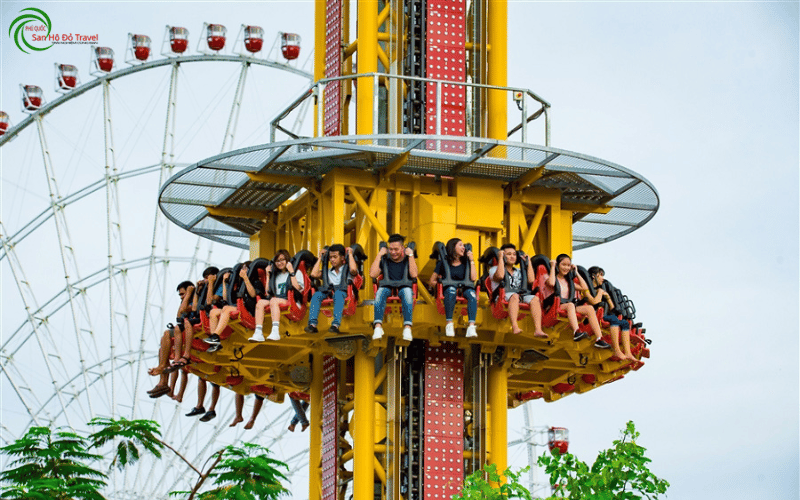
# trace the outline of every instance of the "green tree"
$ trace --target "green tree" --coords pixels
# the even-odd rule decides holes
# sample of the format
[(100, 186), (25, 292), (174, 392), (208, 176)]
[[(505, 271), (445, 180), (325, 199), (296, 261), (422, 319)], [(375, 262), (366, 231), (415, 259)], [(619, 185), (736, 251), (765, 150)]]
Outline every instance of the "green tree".
[(0, 499), (63, 499), (100, 500), (105, 498), (98, 492), (106, 486), (106, 475), (88, 465), (103, 458), (88, 451), (89, 444), (85, 438), (72, 432), (59, 429), (53, 431), (47, 427), (32, 427), (18, 440), (0, 449), (5, 454), (15, 458), (9, 463), (9, 469), (0, 473)]
[(556, 450), (552, 456), (546, 455), (539, 457), (538, 464), (543, 466), (550, 477), (550, 483), (556, 488), (556, 495), (550, 499), (591, 500), (611, 500), (656, 499), (668, 489), (669, 483), (650, 472), (647, 465), (651, 460), (644, 455), (645, 449), (635, 442), (641, 434), (636, 430), (633, 421), (628, 421), (621, 438), (613, 442), (613, 447), (599, 453), (591, 467), (570, 453), (560, 454)]
[(531, 492), (519, 482), (520, 476), (529, 470), (529, 466), (515, 472), (510, 469), (504, 470), (505, 481), (500, 485), (501, 478), (497, 471), (497, 464), (487, 464), (483, 470), (478, 470), (466, 476), (461, 494), (453, 497), (453, 500), (496, 500), (518, 498), (528, 500), (532, 500)]
[[(213, 454), (214, 462), (204, 471), (197, 468), (171, 446), (162, 440), (159, 426), (155, 421), (100, 418), (95, 418), (88, 424), (99, 429), (87, 437), (61, 430), (52, 431), (46, 427), (33, 427), (23, 437), (0, 450), (5, 454), (16, 457), (10, 464), (13, 468), (0, 473), (0, 499), (60, 500), (105, 500), (101, 492), (106, 485), (106, 475), (88, 465), (102, 459), (102, 455), (93, 454), (89, 450), (102, 448), (108, 444), (115, 445), (111, 467), (122, 469), (137, 462), (144, 452), (161, 459), (163, 449), (167, 448), (184, 461), (198, 476), (192, 492), (177, 492), (172, 494), (193, 500), (197, 498), (207, 500), (237, 499), (244, 500), (272, 500), (288, 493), (281, 483), (287, 479), (279, 468), (289, 469), (285, 463), (269, 458), (267, 448), (245, 442), (242, 447), (229, 446)], [(197, 493), (208, 478), (213, 479), (216, 488), (205, 492)]]

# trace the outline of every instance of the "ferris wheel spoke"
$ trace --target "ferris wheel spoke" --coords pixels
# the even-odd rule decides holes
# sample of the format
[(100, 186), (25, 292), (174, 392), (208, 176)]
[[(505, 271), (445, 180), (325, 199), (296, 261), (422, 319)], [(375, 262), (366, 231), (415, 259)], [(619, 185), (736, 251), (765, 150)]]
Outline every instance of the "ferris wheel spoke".
[(234, 96), (233, 104), (232, 104), (220, 153), (230, 150), (233, 146), (233, 143), (240, 113), (243, 94), (247, 75), (250, 64), (246, 62), (243, 62)]
[[(74, 254), (74, 247), (70, 240), (68, 227), (63, 208), (59, 206), (60, 196), (49, 150), (46, 139), (43, 123), (41, 116), (37, 116), (36, 122), (47, 180), (47, 184), (50, 197), (50, 203), (53, 210), (57, 237), (67, 289), (69, 290), (69, 280), (71, 275), (80, 281), (80, 276)], [(79, 323), (79, 317), (73, 298), (73, 294), (68, 292), (69, 304), (72, 315), (77, 347), (81, 366), (85, 369), (85, 361), (81, 336), (81, 327)], [(84, 294), (79, 293), (80, 301), (77, 307), (81, 309), (83, 314), (83, 321), (87, 324), (90, 338), (95, 339), (94, 332), (91, 323), (88, 305)], [(91, 399), (87, 399), (91, 412), (92, 406)]]

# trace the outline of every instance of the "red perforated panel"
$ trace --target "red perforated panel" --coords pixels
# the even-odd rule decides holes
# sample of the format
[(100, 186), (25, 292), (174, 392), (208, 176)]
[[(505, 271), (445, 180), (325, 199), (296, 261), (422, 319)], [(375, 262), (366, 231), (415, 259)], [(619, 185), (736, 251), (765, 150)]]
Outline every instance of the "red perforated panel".
[(322, 500), (336, 500), (338, 459), (337, 422), (338, 409), (337, 398), (338, 362), (336, 358), (328, 356), (323, 360), (323, 384), (322, 433), (322, 451), (321, 455), (322, 467)]
[[(466, 78), (466, 53), (465, 48), (466, 26), (466, 0), (428, 0), (427, 5), (426, 62), (426, 78), (463, 82)], [(437, 134), (437, 116), (441, 108), (441, 118), (440, 131), (441, 135), (465, 136), (466, 91), (464, 86), (442, 85), (441, 94), (442, 103), (437, 103), (437, 85), (429, 83), (426, 87), (426, 130), (428, 134)], [(463, 143), (442, 143), (442, 150), (463, 152)]]
[(444, 343), (438, 347), (428, 347), (426, 351), (425, 377), (424, 468), (423, 499), (449, 499), (459, 493), (463, 480), (463, 443), (464, 421), (463, 415), (464, 353), (453, 343)]
[[(342, 24), (342, 0), (326, 0), (326, 43), (325, 66), (325, 77), (332, 77), (341, 76), (342, 60), (343, 56), (341, 44)], [(328, 136), (341, 135), (342, 91), (341, 81), (328, 83), (324, 91), (323, 110), (323, 135)]]

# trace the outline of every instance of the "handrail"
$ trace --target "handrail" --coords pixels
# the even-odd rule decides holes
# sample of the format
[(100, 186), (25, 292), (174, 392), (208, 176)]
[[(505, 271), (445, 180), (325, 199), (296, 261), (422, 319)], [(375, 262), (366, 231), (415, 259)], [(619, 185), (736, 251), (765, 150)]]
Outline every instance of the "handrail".
[[(372, 72), (324, 78), (312, 84), (294, 101), (270, 122), (270, 142), (276, 142), (276, 132), (280, 130), (295, 139), (294, 134), (289, 134), (279, 123), (312, 95), (318, 104), (328, 84), (339, 81), (363, 78), (371, 78), (374, 83), (373, 95), (378, 96), (377, 88), (381, 78), (423, 82), (429, 84), (436, 85), (437, 102), (441, 101), (441, 89), (443, 85), (448, 85), (502, 91), (522, 94), (522, 99), (517, 102), (522, 115), (519, 123), (507, 133), (507, 137), (518, 131), (522, 131), (522, 142), (527, 143), (527, 124), (543, 115), (545, 116), (545, 145), (550, 146), (550, 120), (549, 113), (550, 103), (529, 89), (458, 81), (446, 80)], [(527, 104), (523, 96), (528, 96), (542, 106), (529, 116), (527, 114)], [(441, 135), (441, 115), (437, 109), (436, 118), (436, 135)], [(322, 126), (322, 105), (317, 108), (319, 126)], [(378, 120), (373, 119), (373, 133), (377, 134)], [(376, 105), (373, 113), (378, 113)]]

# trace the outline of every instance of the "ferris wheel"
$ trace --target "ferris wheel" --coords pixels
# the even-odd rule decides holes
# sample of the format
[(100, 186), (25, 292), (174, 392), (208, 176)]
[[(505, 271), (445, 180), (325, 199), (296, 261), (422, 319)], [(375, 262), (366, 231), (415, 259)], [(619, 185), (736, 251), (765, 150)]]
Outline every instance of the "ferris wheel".
[[(246, 258), (239, 240), (227, 239), (219, 227), (197, 227), (196, 231), (215, 230), (210, 240), (172, 229), (156, 205), (159, 187), (176, 170), (201, 158), (245, 145), (269, 141), (270, 118), (312, 78), (299, 64), (299, 36), (280, 32), (270, 52), (265, 49), (263, 28), (243, 24), (233, 41), (222, 24), (206, 24), (201, 29), (196, 53), (190, 54), (190, 32), (186, 28), (167, 25), (159, 54), (148, 35), (130, 34), (122, 59), (111, 48), (91, 46), (87, 82), (82, 84), (80, 65), (71, 60), (54, 63), (55, 97), (48, 99), (44, 84), (21, 83), (19, 119), (10, 108), (0, 112), (0, 152), (4, 166), (0, 246), (3, 312), (0, 345), (0, 386), (3, 396), (0, 441), (5, 445), (20, 437), (31, 425), (53, 425), (81, 429), (96, 416), (156, 419), (161, 425), (164, 438), (192, 462), (200, 465), (210, 453), (239, 440), (261, 443), (290, 465), (290, 473), (302, 484), (308, 457), (285, 433), (291, 406), (266, 404), (254, 431), (227, 428), (234, 414), (233, 395), (221, 395), (217, 419), (206, 424), (184, 416), (197, 399), (191, 377), (182, 405), (167, 398), (149, 399), (144, 390), (151, 385), (146, 368), (155, 366), (159, 339), (179, 302), (174, 288), (181, 280), (196, 280), (207, 265), (227, 266)], [(183, 464), (166, 455), (162, 461), (143, 460), (135, 467), (109, 479), (109, 498), (166, 498), (169, 491), (187, 489), (190, 479)], [(298, 134), (305, 125), (299, 118), (291, 128)], [(214, 172), (206, 179), (214, 185)]]

